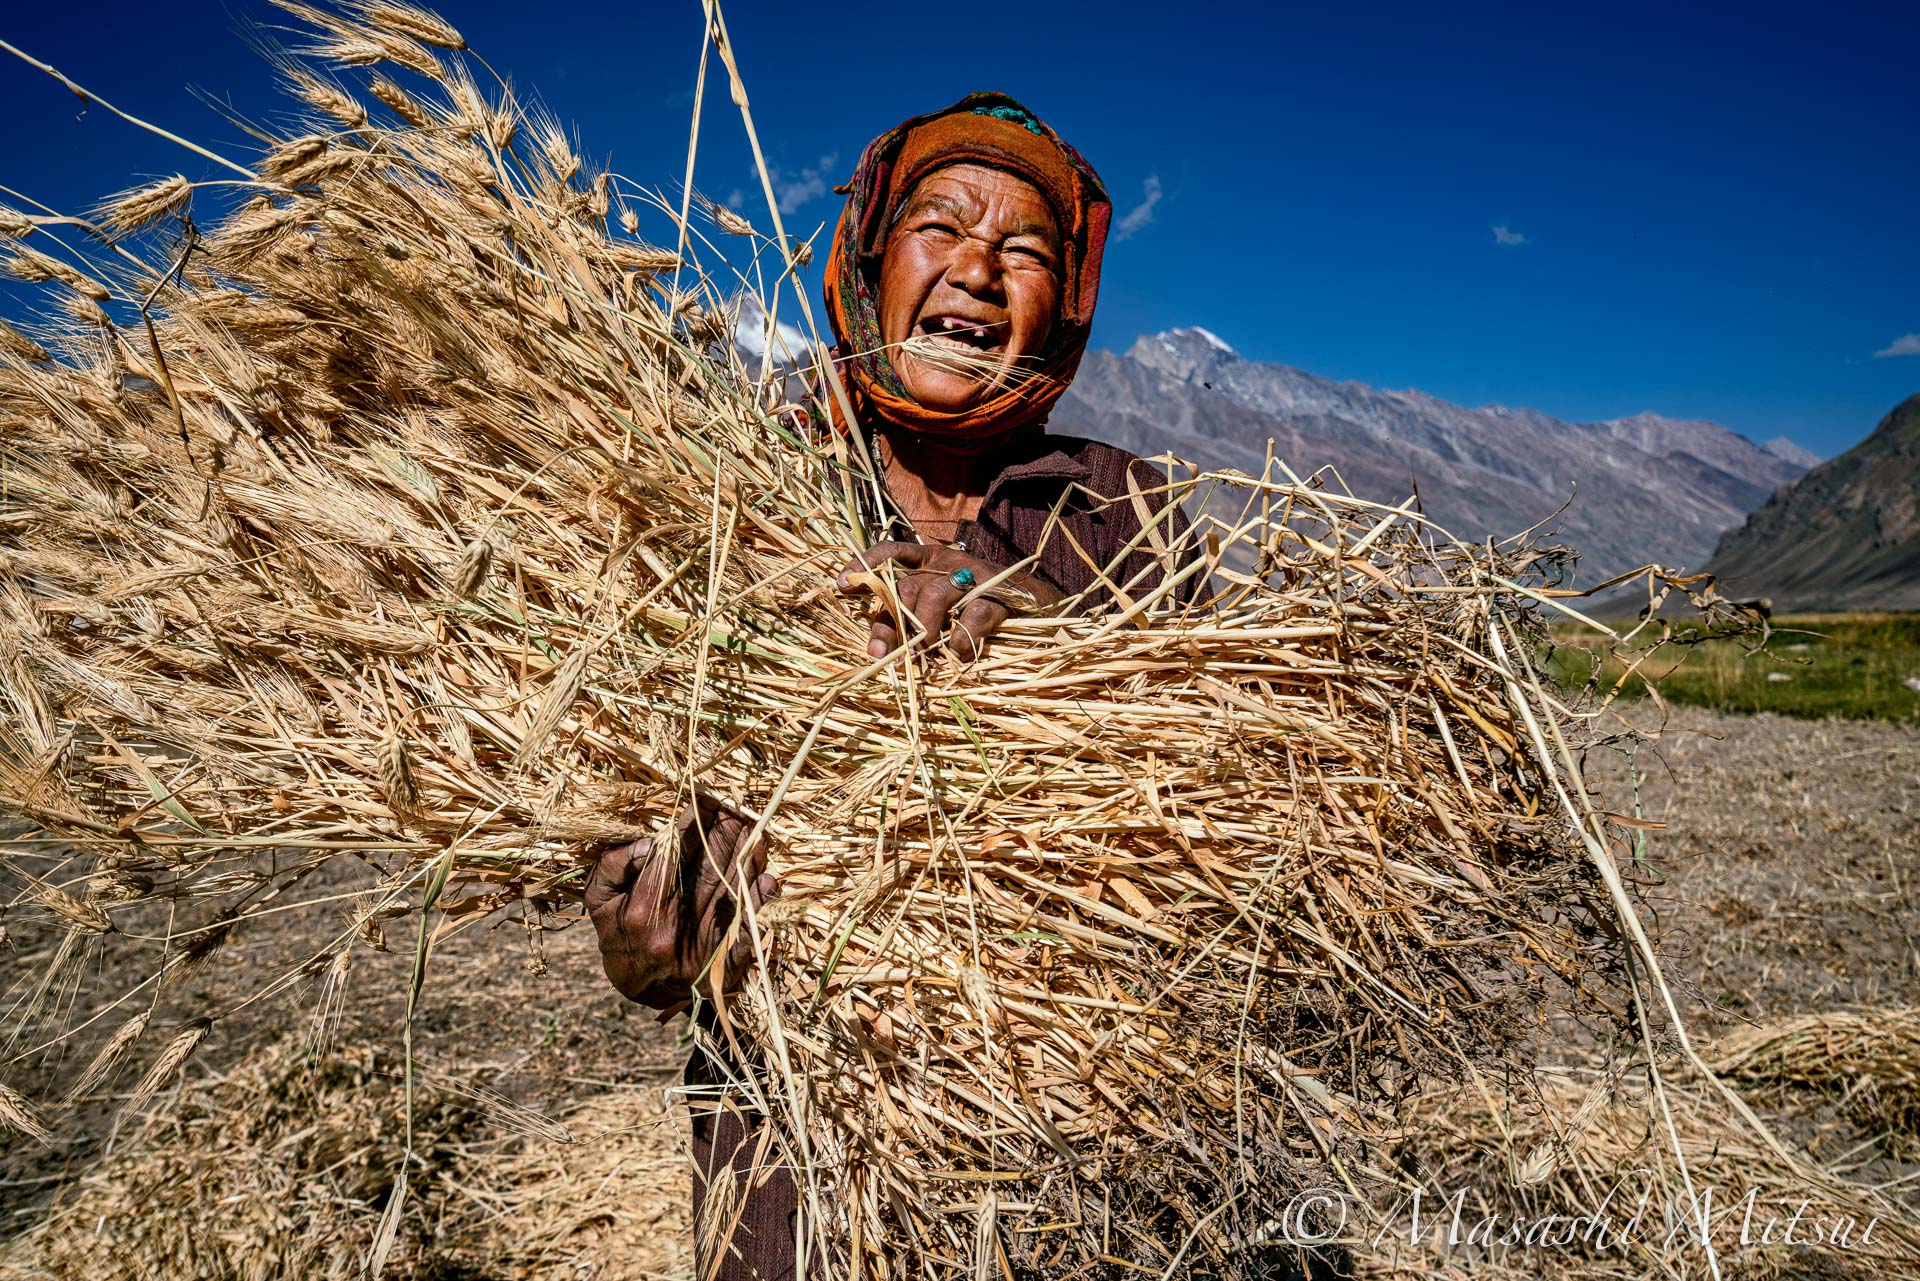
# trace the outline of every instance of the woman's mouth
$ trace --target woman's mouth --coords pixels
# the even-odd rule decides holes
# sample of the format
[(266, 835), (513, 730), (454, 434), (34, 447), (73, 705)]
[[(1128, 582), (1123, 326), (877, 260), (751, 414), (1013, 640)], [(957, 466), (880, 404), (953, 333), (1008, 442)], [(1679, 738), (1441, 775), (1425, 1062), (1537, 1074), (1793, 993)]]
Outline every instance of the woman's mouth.
[(1005, 322), (983, 322), (955, 316), (940, 315), (927, 318), (920, 323), (919, 330), (923, 337), (940, 345), (972, 352), (994, 352), (1004, 346)]

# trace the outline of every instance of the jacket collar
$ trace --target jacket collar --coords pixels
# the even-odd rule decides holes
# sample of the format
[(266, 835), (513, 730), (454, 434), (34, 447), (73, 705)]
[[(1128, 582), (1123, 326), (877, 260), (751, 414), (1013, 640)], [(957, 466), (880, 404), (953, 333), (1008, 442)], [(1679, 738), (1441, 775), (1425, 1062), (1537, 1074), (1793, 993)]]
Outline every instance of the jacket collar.
[(1055, 438), (1037, 430), (1012, 443), (1012, 459), (989, 483), (983, 501), (983, 507), (992, 501), (1001, 487), (1007, 484), (1033, 480), (1090, 481), (1093, 475), (1091, 468), (1061, 447)]

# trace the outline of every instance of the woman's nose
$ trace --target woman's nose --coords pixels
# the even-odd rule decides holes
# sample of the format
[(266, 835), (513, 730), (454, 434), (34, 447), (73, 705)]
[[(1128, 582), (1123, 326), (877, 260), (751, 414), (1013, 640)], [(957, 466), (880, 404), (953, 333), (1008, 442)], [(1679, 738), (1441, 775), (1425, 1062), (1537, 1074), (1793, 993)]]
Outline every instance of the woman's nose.
[(946, 275), (948, 283), (976, 296), (993, 288), (997, 273), (995, 256), (990, 246), (977, 237), (962, 237), (955, 245)]

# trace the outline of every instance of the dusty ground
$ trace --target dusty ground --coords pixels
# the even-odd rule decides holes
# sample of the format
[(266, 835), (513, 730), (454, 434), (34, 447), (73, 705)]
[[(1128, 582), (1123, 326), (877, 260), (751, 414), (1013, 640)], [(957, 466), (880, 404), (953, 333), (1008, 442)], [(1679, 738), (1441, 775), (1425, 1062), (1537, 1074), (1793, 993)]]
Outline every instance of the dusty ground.
[(1594, 756), (1590, 771), (1607, 791), (1609, 809), (1630, 808), (1635, 771), (1647, 814), (1670, 825), (1648, 839), (1647, 860), (1665, 880), (1651, 892), (1670, 945), (1679, 955), (1673, 973), (1695, 987), (1706, 1031), (1724, 1030), (1740, 1019), (1767, 1020), (1843, 1005), (1920, 1004), (1920, 730), (1880, 723), (1727, 716), (1690, 708), (1675, 708), (1659, 744), (1628, 759), (1611, 751)]
[[(613, 996), (601, 976), (590, 931), (577, 926), (533, 937), (511, 922), (456, 935), (435, 953), (417, 1026), (418, 1047), (433, 1070), (417, 1112), (421, 1149), (393, 1257), (407, 1274), (470, 1281), (496, 1277), (643, 1278), (690, 1276), (682, 1127), (667, 1105), (680, 1056), (674, 1033)], [(174, 1088), (110, 1140), (114, 1101), (54, 1116), (55, 1148), (0, 1137), (0, 1276), (156, 1276), (180, 1267), (199, 1275), (317, 1275), (364, 1258), (397, 1169), (401, 1096), (396, 1064), (411, 937), (392, 938), (393, 954), (357, 952), (331, 1068), (316, 1076), (303, 1052), (320, 985), (220, 1022)], [(1920, 1004), (1920, 786), (1920, 730), (1886, 724), (1801, 722), (1676, 709), (1659, 748), (1594, 758), (1611, 809), (1631, 811), (1635, 772), (1645, 813), (1669, 824), (1647, 841), (1658, 915), (1703, 1031), (1851, 1004)], [(217, 965), (165, 994), (168, 1015), (229, 1006), (298, 956), (337, 915), (324, 911), (275, 933), (237, 940)], [(269, 1110), (271, 1101), (353, 1111), (365, 1171), (343, 1185), (336, 1154), (316, 1151), (292, 1123), (239, 1134), (220, 1120), (222, 1106)], [(39, 1057), (10, 1064), (0, 1076), (35, 1098), (79, 1065)], [(219, 1180), (142, 1153), (205, 1145), (229, 1152)], [(258, 1197), (293, 1199), (277, 1237), (244, 1204)], [(120, 1269), (102, 1273), (97, 1242), (107, 1241)], [(564, 1124), (576, 1142), (557, 1142), (541, 1118)], [(133, 1085), (125, 1072), (112, 1091), (122, 1100)], [(151, 1226), (163, 1206), (172, 1235)]]

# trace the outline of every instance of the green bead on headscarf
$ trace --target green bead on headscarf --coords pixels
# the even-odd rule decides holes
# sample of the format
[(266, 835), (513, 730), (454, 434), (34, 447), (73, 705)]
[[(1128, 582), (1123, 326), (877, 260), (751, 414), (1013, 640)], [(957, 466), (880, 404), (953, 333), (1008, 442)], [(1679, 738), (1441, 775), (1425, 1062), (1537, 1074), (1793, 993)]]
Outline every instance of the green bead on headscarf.
[(1027, 112), (1019, 108), (1008, 106), (996, 107), (978, 107), (973, 110), (974, 115), (984, 115), (1020, 125), (1036, 135), (1041, 133), (1040, 123)]

